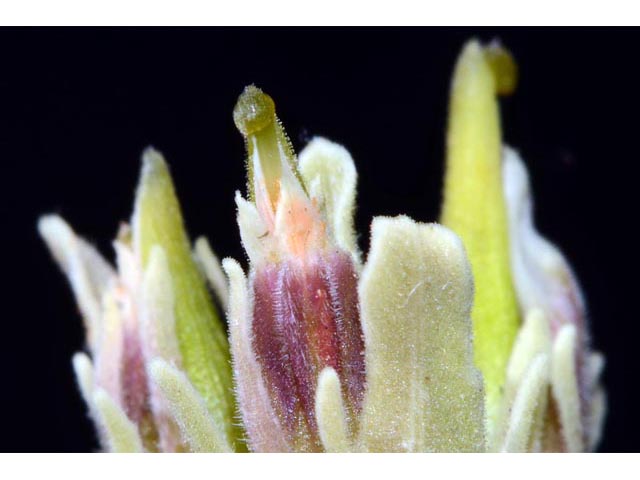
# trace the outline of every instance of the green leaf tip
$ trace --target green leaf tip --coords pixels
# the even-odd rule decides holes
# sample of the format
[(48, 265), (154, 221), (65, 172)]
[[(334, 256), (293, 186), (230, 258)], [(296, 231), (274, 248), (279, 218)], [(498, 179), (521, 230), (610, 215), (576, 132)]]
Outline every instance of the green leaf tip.
[(146, 269), (153, 246), (161, 246), (167, 257), (175, 298), (175, 318), (179, 349), (184, 369), (195, 388), (203, 397), (210, 413), (219, 424), (226, 426), (226, 434), (231, 444), (239, 435), (233, 424), (235, 409), (229, 350), (225, 330), (206, 287), (205, 280), (194, 261), (189, 240), (184, 225), (180, 207), (168, 167), (162, 155), (153, 148), (147, 148), (142, 155), (142, 172), (137, 192), (132, 223), (134, 247), (142, 263), (142, 267)]

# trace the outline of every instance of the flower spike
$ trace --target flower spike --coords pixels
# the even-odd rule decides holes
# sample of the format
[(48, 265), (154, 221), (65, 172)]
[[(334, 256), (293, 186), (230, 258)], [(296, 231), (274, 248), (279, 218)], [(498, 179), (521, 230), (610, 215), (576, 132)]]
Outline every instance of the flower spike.
[[(586, 304), (573, 271), (559, 249), (546, 240), (533, 225), (533, 203), (526, 167), (516, 152), (502, 143), (497, 96), (513, 93), (518, 79), (517, 67), (509, 52), (495, 41), (484, 48), (475, 39), (466, 44), (456, 64), (451, 90), (442, 225), (417, 222), (405, 216), (373, 218), (369, 253), (364, 264), (354, 228), (357, 171), (348, 150), (323, 138), (312, 139), (297, 159), (269, 96), (253, 85), (244, 88), (232, 116), (247, 146), (248, 199), (236, 191), (237, 221), (249, 264), (247, 274), (233, 258), (220, 262), (204, 237), (190, 245), (168, 167), (158, 151), (146, 149), (131, 226), (123, 225), (114, 244), (117, 268), (112, 267), (58, 216), (43, 217), (38, 229), (70, 281), (87, 330), (88, 351), (72, 358), (77, 382), (104, 448), (111, 451), (226, 452), (248, 450), (258, 452), (384, 452), (583, 451), (597, 447), (606, 408), (606, 395), (599, 381), (605, 358), (591, 349)], [(214, 305), (223, 306), (229, 325), (229, 345)]]

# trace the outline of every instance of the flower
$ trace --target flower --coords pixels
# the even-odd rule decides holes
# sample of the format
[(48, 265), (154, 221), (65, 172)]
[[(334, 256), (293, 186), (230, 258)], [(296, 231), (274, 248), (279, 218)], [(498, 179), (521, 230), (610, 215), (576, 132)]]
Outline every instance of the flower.
[[(190, 247), (167, 166), (158, 152), (146, 150), (131, 226), (123, 226), (116, 241), (117, 270), (111, 266), (58, 216), (42, 217), (39, 230), (69, 279), (85, 322), (89, 355), (77, 353), (73, 363), (81, 390), (105, 449), (115, 451), (406, 451), (584, 451), (596, 448), (605, 412), (605, 394), (599, 382), (604, 357), (592, 351), (587, 325), (585, 302), (572, 270), (559, 250), (537, 232), (532, 221), (532, 200), (526, 168), (516, 151), (502, 143), (497, 95), (514, 91), (518, 73), (511, 55), (496, 42), (484, 47), (473, 39), (463, 48), (453, 75), (447, 144), (447, 163), (441, 224), (417, 222), (405, 216), (373, 218), (370, 249), (363, 263), (353, 226), (357, 173), (347, 149), (322, 138), (314, 138), (296, 158), (269, 96), (254, 86), (247, 87), (235, 105), (234, 122), (247, 141), (248, 196), (236, 195), (238, 225), (249, 262), (247, 275), (235, 259), (219, 262), (203, 238)], [(226, 312), (229, 329), (228, 342), (209, 289)]]

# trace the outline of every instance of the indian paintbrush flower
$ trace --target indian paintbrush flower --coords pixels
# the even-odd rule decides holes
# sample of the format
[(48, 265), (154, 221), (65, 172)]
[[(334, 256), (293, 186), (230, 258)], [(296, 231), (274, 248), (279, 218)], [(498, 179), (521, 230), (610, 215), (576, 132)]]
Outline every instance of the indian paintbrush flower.
[[(497, 94), (510, 94), (517, 84), (517, 69), (511, 55), (496, 42), (486, 47), (470, 40), (459, 57), (452, 80), (442, 224), (423, 224), (404, 216), (373, 218), (370, 249), (363, 263), (353, 225), (357, 175), (353, 160), (345, 147), (315, 137), (297, 157), (278, 118), (272, 98), (253, 85), (245, 88), (232, 114), (247, 147), (248, 195), (236, 194), (238, 226), (249, 263), (246, 276), (239, 262), (227, 258), (220, 264), (203, 237), (191, 249), (168, 169), (158, 151), (146, 150), (131, 226), (123, 225), (115, 243), (117, 270), (111, 266), (58, 216), (42, 217), (39, 230), (69, 279), (85, 322), (89, 355), (78, 353), (73, 362), (78, 381), (104, 448), (113, 451), (375, 451), (586, 451), (598, 445), (606, 401), (599, 380), (604, 358), (590, 349), (584, 298), (563, 254), (536, 231), (532, 221), (532, 201), (526, 168), (516, 151), (502, 144)], [(225, 310), (229, 331), (228, 341), (216, 304)]]
[[(232, 314), (232, 344), (240, 406), (251, 447), (256, 450), (277, 450), (285, 447), (292, 450), (313, 451), (321, 449), (316, 416), (316, 385), (321, 374), (339, 380), (341, 385), (340, 401), (344, 400), (346, 427), (353, 427), (361, 406), (365, 378), (363, 352), (364, 348), (358, 310), (356, 252), (351, 238), (338, 238), (342, 232), (336, 232), (341, 226), (332, 222), (331, 201), (325, 203), (320, 178), (316, 178), (317, 185), (304, 181), (306, 161), (302, 157), (299, 171), (292, 149), (276, 116), (273, 100), (252, 85), (241, 96), (234, 111), (235, 124), (245, 137), (248, 150), (249, 185), (253, 203), (237, 197), (241, 234), (251, 265), (249, 297), (237, 298), (250, 315), (240, 318)], [(270, 418), (258, 418), (250, 413), (265, 391), (272, 410)], [(247, 362), (259, 364), (261, 386), (243, 374), (245, 357)], [(233, 279), (232, 289), (238, 288), (237, 266), (228, 261), (227, 268)], [(249, 337), (241, 341), (236, 327), (246, 321)], [(279, 424), (276, 432), (265, 427), (265, 423)], [(345, 167), (346, 175), (356, 176), (352, 167)], [(345, 207), (352, 208), (353, 198), (346, 198)]]

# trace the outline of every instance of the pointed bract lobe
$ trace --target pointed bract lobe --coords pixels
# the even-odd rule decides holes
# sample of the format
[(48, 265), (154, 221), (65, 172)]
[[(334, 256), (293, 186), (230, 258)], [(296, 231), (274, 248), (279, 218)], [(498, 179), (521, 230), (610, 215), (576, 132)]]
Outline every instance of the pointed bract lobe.
[(101, 309), (102, 295), (108, 286), (115, 281), (116, 274), (114, 270), (95, 248), (77, 235), (65, 221), (57, 215), (47, 215), (40, 218), (38, 224), (38, 230), (58, 264), (68, 278), (85, 324), (88, 345), (91, 349), (95, 348), (101, 326)]
[[(515, 341), (513, 350), (509, 361), (500, 411), (490, 439), (490, 451), (540, 451), (542, 447), (542, 437), (544, 433), (544, 421), (546, 416), (551, 348), (551, 335), (547, 318), (541, 309), (533, 309), (528, 313)], [(544, 381), (544, 388), (541, 393), (537, 385)], [(529, 407), (535, 403), (534, 411)], [(540, 363), (534, 367), (536, 360)], [(543, 362), (536, 359), (543, 358)]]
[(226, 425), (219, 423), (210, 413), (200, 394), (196, 391), (187, 377), (180, 371), (162, 359), (156, 359), (149, 362), (149, 373), (153, 383), (157, 386), (160, 394), (167, 403), (173, 418), (180, 428), (184, 440), (189, 446), (191, 451), (196, 453), (209, 452), (232, 452), (231, 446), (224, 431)]
[(223, 267), (229, 279), (230, 292), (228, 316), (235, 385), (241, 418), (247, 434), (248, 449), (255, 452), (286, 452), (291, 450), (287, 436), (273, 407), (258, 360), (253, 350), (253, 335), (251, 328), (253, 305), (253, 298), (250, 294), (246, 278), (240, 266), (234, 259), (224, 259)]
[(137, 427), (127, 416), (117, 403), (103, 389), (98, 389), (93, 395), (92, 402), (95, 407), (96, 415), (98, 423), (110, 451), (118, 453), (135, 453), (144, 451), (142, 443)]
[(318, 425), (319, 435), (324, 451), (331, 453), (342, 453), (354, 451), (353, 436), (349, 427), (349, 416), (346, 411), (342, 395), (340, 380), (335, 370), (327, 366), (319, 375), (315, 401), (315, 413)]
[(577, 377), (576, 351), (577, 347), (577, 333), (575, 325), (565, 325), (560, 330), (554, 343), (552, 352), (551, 375), (552, 392), (556, 403), (561, 424), (561, 432), (567, 452), (582, 452), (585, 447), (585, 428), (582, 417), (582, 406)]
[(511, 407), (510, 418), (507, 432), (502, 447), (503, 451), (512, 452), (525, 452), (539, 450), (536, 445), (540, 442), (540, 426), (538, 420), (543, 419), (547, 404), (549, 356), (545, 354), (538, 354), (532, 361), (524, 375)]

